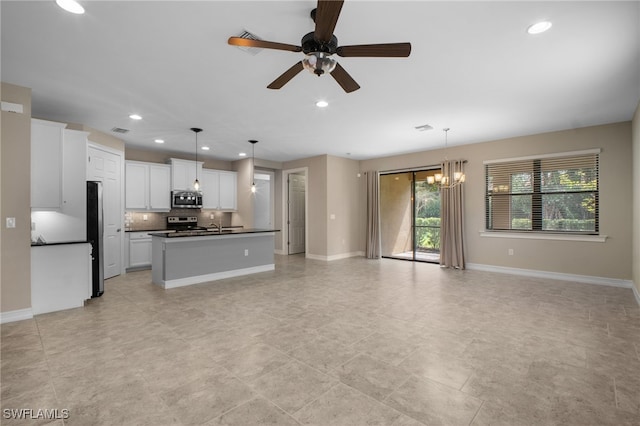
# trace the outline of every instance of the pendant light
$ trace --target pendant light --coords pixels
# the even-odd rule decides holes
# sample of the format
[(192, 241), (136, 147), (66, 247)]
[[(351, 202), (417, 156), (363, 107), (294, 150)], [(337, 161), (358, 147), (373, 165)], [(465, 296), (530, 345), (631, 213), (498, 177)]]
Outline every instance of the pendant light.
[[(466, 178), (465, 174), (460, 171), (456, 171), (453, 175), (453, 182), (449, 182), (449, 176), (445, 176), (441, 173), (437, 173), (432, 176), (427, 176), (427, 183), (430, 184), (438, 183), (441, 187), (446, 188), (451, 188), (455, 186), (459, 185), (465, 182)], [(444, 128), (443, 130), (445, 133), (445, 161), (448, 161), (447, 154), (448, 132), (451, 128)]]
[(249, 141), (252, 145), (252, 169), (251, 174), (252, 172), (252, 177), (251, 192), (254, 193), (256, 192), (255, 177), (255, 144), (259, 141), (255, 140), (249, 140)]
[(195, 134), (195, 158), (196, 156), (195, 165), (196, 169), (195, 170), (196, 174), (195, 175), (195, 180), (193, 185), (194, 189), (194, 190), (199, 191), (200, 189), (200, 183), (198, 179), (198, 143), (197, 141), (198, 137), (198, 133), (202, 131), (202, 129), (200, 128), (191, 128), (190, 130), (194, 132)]

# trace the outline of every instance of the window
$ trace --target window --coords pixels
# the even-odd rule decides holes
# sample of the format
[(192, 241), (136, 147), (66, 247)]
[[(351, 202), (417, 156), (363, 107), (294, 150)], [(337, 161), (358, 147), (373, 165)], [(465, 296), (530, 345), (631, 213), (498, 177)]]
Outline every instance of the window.
[(490, 161), (485, 162), (486, 182), (485, 206), (486, 210), (486, 230), (507, 231), (595, 234), (599, 234), (599, 182), (598, 167), (600, 149), (577, 152), (511, 159)]

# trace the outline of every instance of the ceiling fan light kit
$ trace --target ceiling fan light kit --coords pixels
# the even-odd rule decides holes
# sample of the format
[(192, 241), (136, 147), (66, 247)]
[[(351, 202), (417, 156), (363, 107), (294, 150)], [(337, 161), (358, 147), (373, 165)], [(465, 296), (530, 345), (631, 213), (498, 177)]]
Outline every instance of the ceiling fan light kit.
[(301, 71), (306, 69), (318, 76), (330, 74), (343, 89), (347, 93), (357, 90), (361, 87), (332, 56), (336, 54), (341, 57), (409, 57), (411, 50), (411, 43), (395, 43), (343, 46), (338, 46), (338, 38), (333, 34), (344, 0), (318, 0), (317, 7), (311, 11), (311, 17), (315, 23), (315, 30), (305, 35), (301, 41), (301, 46), (260, 40), (255, 40), (239, 37), (229, 37), (228, 44), (235, 46), (254, 47), (304, 53), (305, 57), (286, 71), (266, 87), (272, 89), (280, 89)]

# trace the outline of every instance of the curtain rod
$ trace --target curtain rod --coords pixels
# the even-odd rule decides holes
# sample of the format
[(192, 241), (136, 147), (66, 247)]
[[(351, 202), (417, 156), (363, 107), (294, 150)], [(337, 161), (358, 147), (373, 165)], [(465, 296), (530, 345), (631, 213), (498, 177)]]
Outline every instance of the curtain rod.
[[(396, 169), (379, 171), (380, 174), (390, 174), (406, 172), (412, 172), (425, 171), (432, 170), (440, 168), (440, 166), (438, 165), (434, 165), (430, 166), (425, 166), (413, 168)], [(463, 164), (465, 164), (469, 161), (465, 160), (461, 160)]]

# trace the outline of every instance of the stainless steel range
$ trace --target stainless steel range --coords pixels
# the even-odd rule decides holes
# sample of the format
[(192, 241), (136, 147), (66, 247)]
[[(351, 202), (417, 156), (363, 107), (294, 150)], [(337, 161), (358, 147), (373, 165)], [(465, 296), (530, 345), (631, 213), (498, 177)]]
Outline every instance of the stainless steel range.
[(197, 230), (206, 230), (206, 227), (198, 226), (198, 218), (194, 216), (187, 217), (185, 216), (168, 216), (167, 219), (167, 229), (170, 230), (180, 231)]

